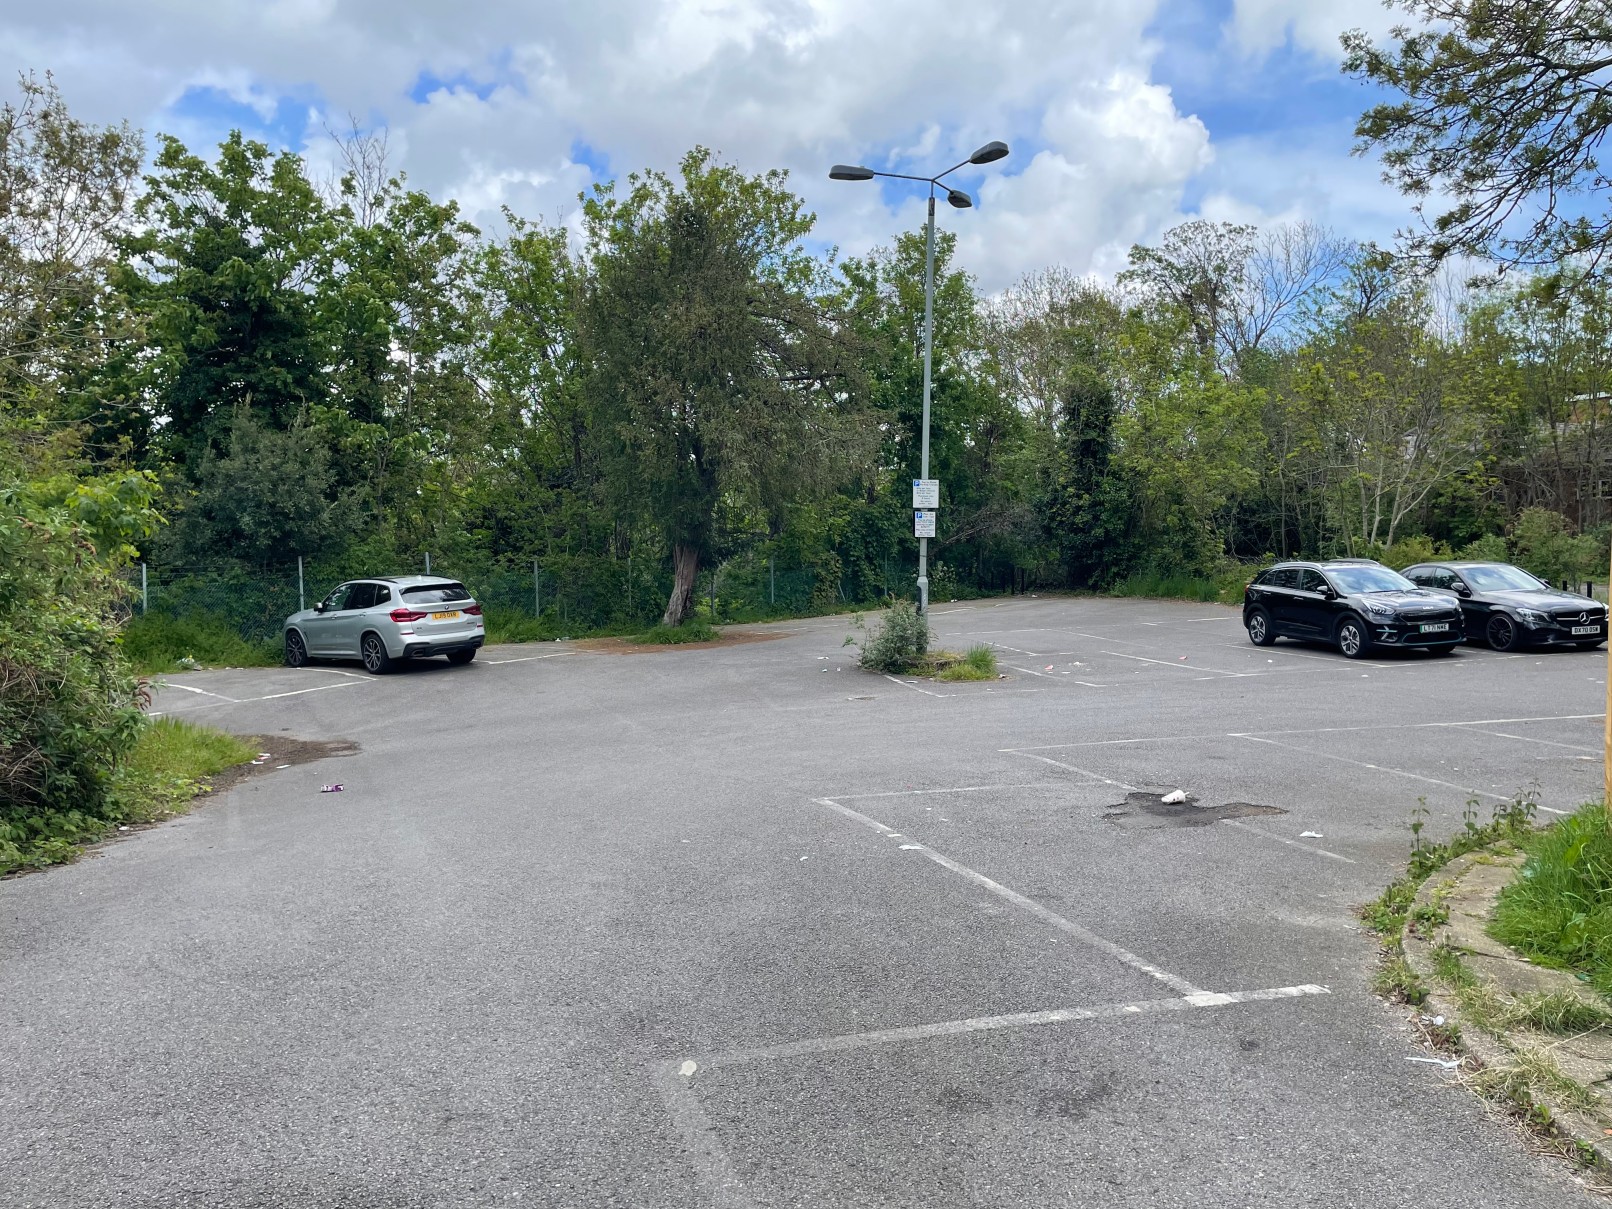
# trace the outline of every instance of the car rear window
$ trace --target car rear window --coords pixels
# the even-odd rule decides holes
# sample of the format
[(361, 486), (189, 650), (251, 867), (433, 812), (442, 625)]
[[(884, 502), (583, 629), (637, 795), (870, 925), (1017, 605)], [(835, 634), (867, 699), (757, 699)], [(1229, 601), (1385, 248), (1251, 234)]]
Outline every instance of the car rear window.
[(467, 601), (472, 598), (467, 589), (461, 583), (442, 583), (412, 586), (403, 588), (403, 597), (406, 602), (413, 604), (429, 604)]

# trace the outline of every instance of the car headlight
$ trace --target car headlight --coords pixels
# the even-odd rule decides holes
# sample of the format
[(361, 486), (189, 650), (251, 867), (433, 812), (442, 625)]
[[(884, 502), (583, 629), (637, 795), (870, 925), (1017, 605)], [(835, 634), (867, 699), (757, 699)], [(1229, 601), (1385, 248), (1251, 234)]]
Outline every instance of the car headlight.
[(1550, 618), (1545, 614), (1531, 609), (1518, 609), (1518, 616), (1527, 626), (1534, 627), (1549, 624)]
[(1373, 614), (1380, 617), (1392, 617), (1396, 614), (1393, 607), (1383, 602), (1372, 600), (1366, 600), (1362, 602), (1366, 609)]

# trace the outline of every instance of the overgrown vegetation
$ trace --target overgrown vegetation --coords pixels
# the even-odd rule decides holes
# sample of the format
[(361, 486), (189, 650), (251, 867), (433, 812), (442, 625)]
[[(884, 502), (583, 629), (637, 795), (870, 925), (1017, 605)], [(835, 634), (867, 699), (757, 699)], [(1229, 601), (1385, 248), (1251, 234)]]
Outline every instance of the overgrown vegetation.
[(131, 619), (124, 627), (121, 638), (122, 650), (138, 674), (149, 675), (187, 670), (197, 667), (264, 667), (277, 665), (283, 661), (283, 649), (278, 641), (245, 639), (237, 629), (216, 616), (202, 615), (180, 618), (157, 613)]
[[(894, 600), (881, 620), (859, 644), (854, 636), (847, 637), (846, 644), (860, 646), (858, 664), (869, 670), (887, 674), (898, 674), (918, 669), (928, 651), (931, 636), (927, 616), (919, 612), (912, 601)], [(860, 617), (852, 623), (860, 630), (866, 629)]]
[(41, 867), (72, 859), (84, 844), (95, 842), (122, 826), (134, 826), (157, 821), (185, 811), (194, 798), (207, 791), (206, 778), (252, 759), (256, 750), (236, 736), (167, 716), (140, 723), (127, 753), (119, 763), (95, 809), (39, 811), (0, 818), (0, 874)]
[(694, 619), (675, 626), (662, 623), (631, 637), (633, 642), (645, 645), (673, 645), (716, 641), (720, 636), (720, 631), (702, 620)]
[(995, 653), (988, 645), (974, 645), (962, 658), (953, 657), (935, 671), (935, 679), (943, 681), (977, 681), (997, 679), (998, 673)]
[(1518, 878), (1501, 893), (1490, 928), (1491, 935), (1544, 965), (1578, 971), (1602, 994), (1612, 994), (1612, 835), (1604, 805), (1592, 802), (1525, 842), (1527, 857)]

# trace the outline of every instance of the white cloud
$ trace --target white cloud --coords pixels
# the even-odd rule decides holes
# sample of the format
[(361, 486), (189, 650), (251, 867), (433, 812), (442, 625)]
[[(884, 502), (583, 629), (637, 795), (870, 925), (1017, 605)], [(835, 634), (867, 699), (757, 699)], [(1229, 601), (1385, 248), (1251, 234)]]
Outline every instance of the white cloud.
[[(17, 68), (54, 68), (74, 109), (99, 121), (128, 117), (151, 130), (176, 130), (195, 146), (212, 137), (172, 108), (191, 86), (212, 86), (268, 118), (278, 97), (323, 98), (335, 126), (349, 113), (389, 124), (391, 148), (414, 184), (459, 199), (473, 220), (495, 223), (498, 206), (555, 219), (572, 212), (589, 175), (572, 150), (581, 142), (607, 157), (613, 170), (668, 168), (694, 143), (714, 147), (749, 171), (782, 166), (819, 217), (821, 238), (856, 253), (922, 221), (921, 196), (827, 181), (829, 163), (858, 160), (899, 171), (934, 170), (994, 137), (1014, 144), (1012, 159), (959, 177), (981, 199), (978, 211), (946, 216), (960, 234), (963, 264), (994, 290), (1028, 270), (1059, 261), (1080, 272), (1120, 268), (1127, 248), (1179, 218), (1183, 192), (1216, 158), (1203, 122), (1179, 111), (1169, 88), (1152, 73), (1157, 49), (1148, 34), (1159, 0), (1040, 0), (1009, 6), (937, 0), (598, 0), (584, 5), (500, 0), (445, 5), (438, 0), (151, 0), (56, 0), (0, 14), (0, 44), (13, 46)], [(1238, 0), (1234, 28), (1249, 50), (1292, 35), (1306, 44), (1359, 6), (1340, 1)], [(1264, 204), (1227, 179), (1226, 206)], [(409, 96), (424, 73), (444, 83), (417, 102)], [(316, 114), (305, 137), (319, 154), (323, 116)]]
[(1235, 0), (1228, 31), (1238, 46), (1248, 54), (1261, 56), (1282, 46), (1290, 37), (1295, 45), (1323, 58), (1341, 59), (1340, 36), (1346, 31), (1358, 28), (1380, 38), (1405, 16), (1391, 10), (1380, 0)]

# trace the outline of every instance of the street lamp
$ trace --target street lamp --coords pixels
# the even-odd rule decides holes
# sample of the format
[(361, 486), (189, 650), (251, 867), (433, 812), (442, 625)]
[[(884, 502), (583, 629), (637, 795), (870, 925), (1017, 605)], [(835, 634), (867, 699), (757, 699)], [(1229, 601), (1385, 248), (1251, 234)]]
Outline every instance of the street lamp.
[[(860, 165), (834, 165), (829, 172), (831, 180), (864, 181), (879, 177), (916, 181), (929, 184), (926, 235), (924, 361), (922, 412), (921, 464), (920, 478), (929, 479), (930, 417), (931, 408), (936, 190), (944, 177), (965, 166), (989, 164), (1009, 155), (1007, 143), (993, 140), (979, 148), (967, 159), (932, 177), (926, 177), (876, 171)], [(918, 588), (918, 610), (925, 614), (928, 608), (927, 537), (919, 537)], [(965, 192), (946, 185), (947, 202), (955, 208), (966, 209), (973, 206), (972, 198)]]

